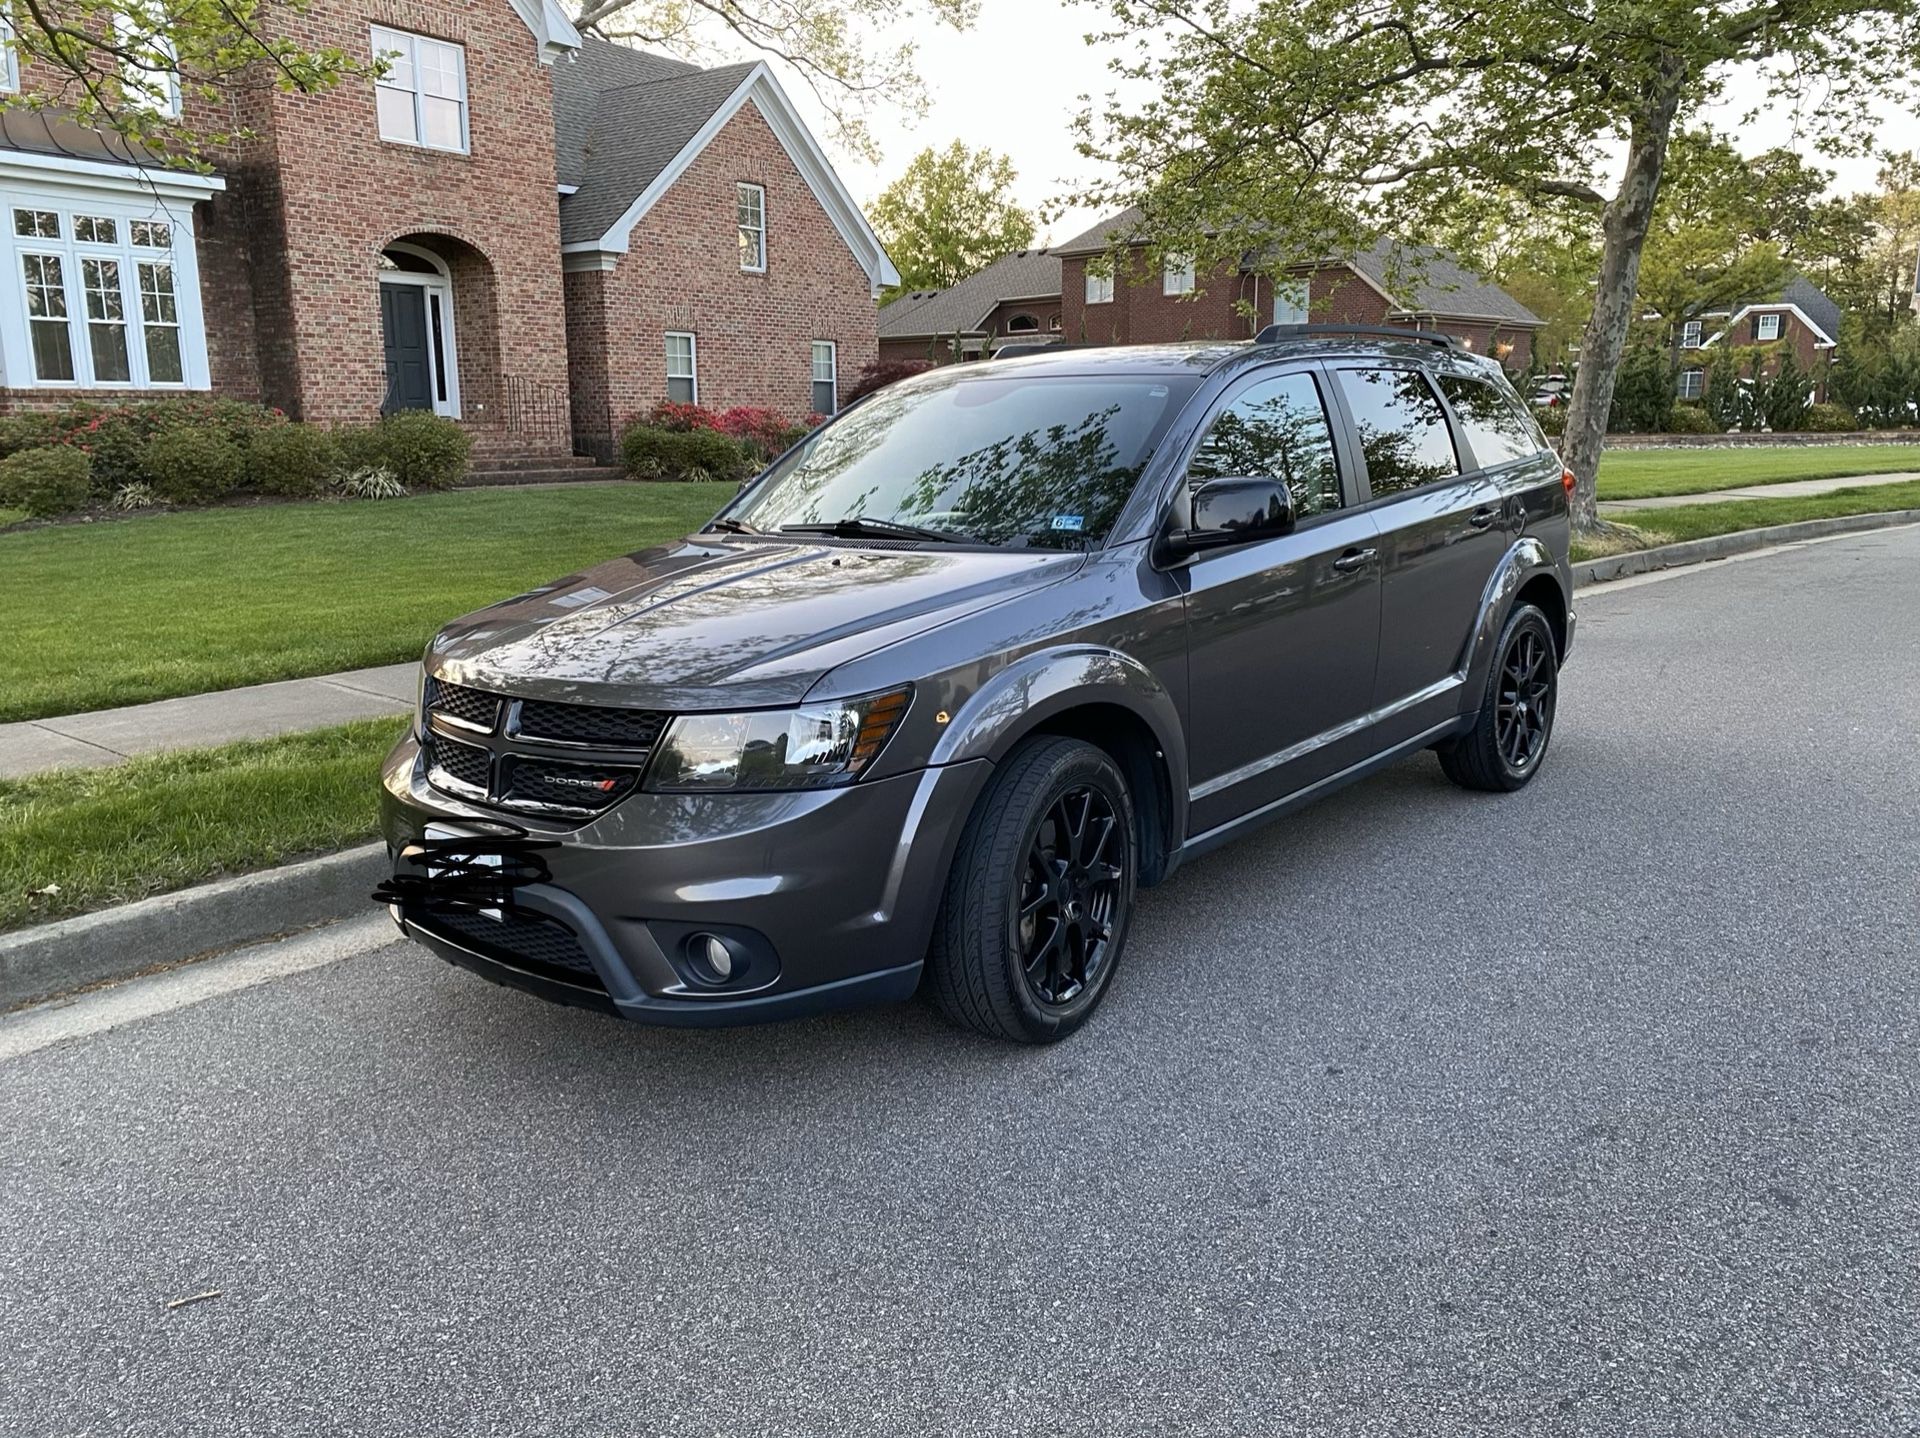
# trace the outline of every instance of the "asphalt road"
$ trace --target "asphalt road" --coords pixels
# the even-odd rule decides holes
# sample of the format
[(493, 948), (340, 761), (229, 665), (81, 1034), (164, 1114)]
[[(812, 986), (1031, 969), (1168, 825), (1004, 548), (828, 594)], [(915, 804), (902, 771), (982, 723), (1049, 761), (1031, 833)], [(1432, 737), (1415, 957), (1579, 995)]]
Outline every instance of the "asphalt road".
[(913, 1008), (708, 1035), (649, 1031), (539, 1004), (392, 944), (0, 1061), (0, 1433), (43, 1435), (1505, 1434), (1880, 1435), (1920, 1433), (1920, 972), (1920, 528), (1859, 537), (1586, 595), (1554, 753), (1528, 792), (1498, 799), (1455, 792), (1422, 757), (1207, 859), (1146, 899), (1125, 968), (1099, 1019), (1067, 1045), (1033, 1052), (972, 1040)]

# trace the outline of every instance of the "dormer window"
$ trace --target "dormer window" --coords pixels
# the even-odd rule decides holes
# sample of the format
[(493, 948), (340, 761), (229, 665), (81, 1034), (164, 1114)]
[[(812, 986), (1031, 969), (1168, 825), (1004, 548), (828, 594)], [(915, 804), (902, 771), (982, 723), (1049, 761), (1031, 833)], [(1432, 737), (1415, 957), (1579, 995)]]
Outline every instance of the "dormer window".
[(469, 148), (467, 81), (463, 46), (375, 25), (372, 29), (372, 52), (387, 64), (387, 71), (376, 84), (379, 133), (382, 140), (464, 154)]

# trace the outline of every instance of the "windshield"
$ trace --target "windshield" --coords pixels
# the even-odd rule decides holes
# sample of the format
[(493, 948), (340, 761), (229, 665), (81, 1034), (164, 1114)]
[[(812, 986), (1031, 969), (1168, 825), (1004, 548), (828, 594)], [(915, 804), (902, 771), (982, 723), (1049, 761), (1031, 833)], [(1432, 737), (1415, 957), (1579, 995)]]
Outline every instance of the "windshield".
[(935, 539), (947, 537), (1007, 546), (1082, 548), (1106, 536), (1169, 423), (1197, 381), (1160, 376), (1068, 377), (975, 377), (956, 371), (882, 392), (832, 423), (785, 457), (728, 517), (765, 533), (796, 527), (910, 526)]

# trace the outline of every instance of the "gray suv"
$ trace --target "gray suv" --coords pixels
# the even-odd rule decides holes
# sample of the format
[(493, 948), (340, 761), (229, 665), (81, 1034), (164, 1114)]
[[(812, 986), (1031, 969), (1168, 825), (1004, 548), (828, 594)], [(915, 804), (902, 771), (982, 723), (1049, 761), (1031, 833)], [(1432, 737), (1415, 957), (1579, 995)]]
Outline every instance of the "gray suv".
[(723, 1025), (928, 994), (955, 1021), (1011, 1041), (1054, 1041), (1084, 1022), (1113, 982), (1137, 897), (1186, 860), (1414, 751), (1433, 748), (1448, 776), (1475, 790), (1517, 790), (1541, 769), (1555, 717), (1557, 674), (1573, 639), (1567, 474), (1496, 364), (1428, 333), (1303, 327), (1267, 330), (1255, 343), (1051, 350), (930, 372), (854, 404), (757, 477), (700, 534), (562, 579), (449, 625), (428, 647), (417, 724), (384, 765), (383, 821), (395, 872), (379, 894), (407, 935), (492, 980), (644, 1022)]

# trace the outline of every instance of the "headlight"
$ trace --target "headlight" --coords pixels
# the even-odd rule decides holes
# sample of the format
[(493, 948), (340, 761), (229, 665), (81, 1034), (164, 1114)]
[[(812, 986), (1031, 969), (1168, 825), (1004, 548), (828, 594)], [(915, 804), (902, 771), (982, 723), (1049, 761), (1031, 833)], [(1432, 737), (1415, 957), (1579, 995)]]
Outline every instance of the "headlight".
[(673, 720), (658, 745), (648, 769), (645, 787), (654, 792), (700, 792), (828, 787), (853, 782), (871, 764), (906, 713), (911, 690), (904, 688), (876, 695), (779, 711), (682, 716)]

